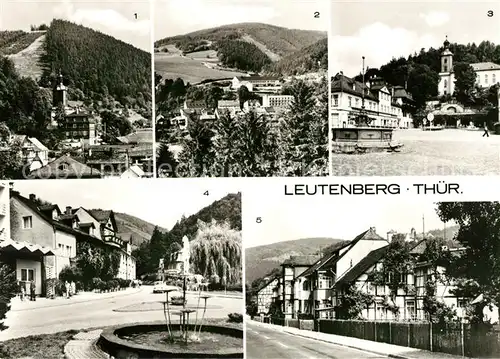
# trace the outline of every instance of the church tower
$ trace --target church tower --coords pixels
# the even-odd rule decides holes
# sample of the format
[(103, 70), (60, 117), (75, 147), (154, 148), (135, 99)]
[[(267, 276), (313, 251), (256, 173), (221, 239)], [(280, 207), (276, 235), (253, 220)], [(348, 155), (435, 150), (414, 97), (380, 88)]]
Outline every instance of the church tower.
[(439, 74), (440, 80), (438, 87), (438, 91), (440, 96), (449, 95), (453, 95), (454, 89), (453, 61), (453, 53), (449, 50), (450, 43), (446, 36), (446, 38), (443, 44), (444, 49), (441, 54), (441, 70)]
[(53, 107), (58, 107), (61, 103), (64, 109), (67, 105), (67, 89), (63, 82), (63, 76), (61, 72), (60, 72), (58, 77), (58, 81), (53, 91)]
[(441, 72), (444, 73), (448, 73), (453, 71), (453, 53), (450, 51), (449, 46), (450, 44), (447, 38), (447, 36), (443, 44), (444, 45), (444, 49), (442, 53), (441, 54)]

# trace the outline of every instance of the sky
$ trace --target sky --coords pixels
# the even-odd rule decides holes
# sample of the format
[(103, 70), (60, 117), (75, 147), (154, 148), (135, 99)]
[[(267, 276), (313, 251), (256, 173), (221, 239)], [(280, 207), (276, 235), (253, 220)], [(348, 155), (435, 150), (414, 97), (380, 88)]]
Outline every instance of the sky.
[(1, 0), (0, 30), (30, 30), (30, 25), (49, 24), (55, 18), (68, 20), (99, 31), (135, 46), (146, 51), (151, 51), (152, 47), (150, 13), (151, 3), (147, 0), (122, 1), (114, 0), (95, 1), (55, 0), (50, 1), (46, 0)]
[[(258, 22), (290, 28), (324, 31), (328, 31), (329, 25), (329, 0), (155, 0), (155, 17), (154, 36), (156, 40), (171, 36), (180, 35), (199, 30), (224, 25), (245, 22)], [(314, 18), (314, 12), (319, 12), (319, 18)]]
[[(425, 232), (434, 229), (443, 229), (444, 225), (436, 214), (435, 210), (436, 206), (431, 200), (417, 200), (381, 198), (376, 196), (350, 197), (314, 197), (273, 195), (267, 192), (262, 196), (256, 194), (250, 195), (243, 193), (243, 233), (244, 243), (247, 248), (279, 242), (304, 238), (323, 237), (350, 240), (371, 227), (375, 227), (378, 234), (386, 238), (387, 231), (394, 230), (399, 233), (409, 233), (413, 227), (420, 234), (425, 226)], [(257, 223), (257, 217), (261, 217), (261, 223)], [(265, 201), (265, 206), (261, 205)]]
[[(485, 39), (500, 45), (500, 2), (418, 1), (389, 1), (353, 1), (332, 3), (331, 11), (330, 62), (332, 75), (342, 70), (346, 76), (352, 77), (360, 73), (362, 68), (362, 56), (366, 57), (366, 67), (377, 68), (389, 61), (394, 57), (407, 56), (420, 51), (421, 48), (439, 48), (443, 43), (447, 35), (450, 42), (466, 44), (474, 42), (478, 44)], [(489, 9), (494, 11), (494, 17), (486, 16)]]
[[(184, 215), (188, 216), (194, 214), (203, 208), (222, 198), (229, 193), (235, 193), (239, 191), (237, 182), (224, 180), (214, 181), (210, 179), (152, 180), (143, 179), (137, 180), (109, 179), (90, 180), (78, 179), (76, 180), (48, 180), (18, 181), (14, 183), (14, 190), (19, 191), (21, 195), (28, 198), (31, 193), (42, 199), (58, 205), (63, 211), (68, 205), (74, 208), (83, 207), (89, 209), (107, 209), (132, 215), (156, 225), (169, 229)], [(208, 195), (203, 194), (208, 191)]]

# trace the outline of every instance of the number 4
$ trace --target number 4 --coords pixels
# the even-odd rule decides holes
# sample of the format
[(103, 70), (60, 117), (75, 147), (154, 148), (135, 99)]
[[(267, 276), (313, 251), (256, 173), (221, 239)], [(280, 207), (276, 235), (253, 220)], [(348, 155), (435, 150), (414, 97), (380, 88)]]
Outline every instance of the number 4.
[(205, 196), (209, 196), (209, 191), (205, 191), (204, 194)]

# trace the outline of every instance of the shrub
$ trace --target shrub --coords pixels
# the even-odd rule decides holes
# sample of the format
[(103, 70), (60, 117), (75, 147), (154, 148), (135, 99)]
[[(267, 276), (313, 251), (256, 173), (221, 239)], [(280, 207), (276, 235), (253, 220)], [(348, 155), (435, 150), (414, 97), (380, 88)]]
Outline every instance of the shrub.
[(230, 313), (229, 315), (228, 313), (229, 322), (236, 323), (242, 323), (243, 321), (243, 315), (239, 313)]
[(10, 309), (10, 303), (11, 299), (15, 297), (18, 292), (18, 288), (16, 278), (16, 273), (14, 269), (10, 266), (4, 263), (0, 263), (0, 330), (7, 329), (3, 324), (3, 319), (5, 319), (7, 313)]
[(90, 285), (90, 290), (94, 290), (101, 291), (103, 290), (103, 281), (99, 278), (92, 278)]

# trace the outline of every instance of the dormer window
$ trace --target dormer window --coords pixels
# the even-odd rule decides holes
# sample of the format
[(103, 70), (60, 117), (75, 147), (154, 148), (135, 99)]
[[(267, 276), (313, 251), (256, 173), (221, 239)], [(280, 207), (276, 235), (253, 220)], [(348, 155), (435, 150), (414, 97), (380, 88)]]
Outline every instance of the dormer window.
[(69, 170), (69, 164), (65, 162), (61, 163), (58, 167), (58, 170), (65, 171)]

